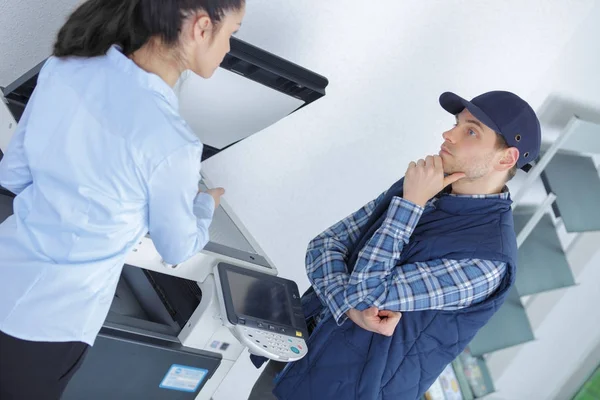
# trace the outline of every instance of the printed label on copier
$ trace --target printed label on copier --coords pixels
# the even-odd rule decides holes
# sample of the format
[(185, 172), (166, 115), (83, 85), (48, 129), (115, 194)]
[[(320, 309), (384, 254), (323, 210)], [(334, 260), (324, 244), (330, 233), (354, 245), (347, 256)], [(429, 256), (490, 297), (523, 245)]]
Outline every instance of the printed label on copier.
[(195, 392), (208, 374), (208, 370), (173, 364), (167, 373), (159, 386), (161, 388), (189, 392)]

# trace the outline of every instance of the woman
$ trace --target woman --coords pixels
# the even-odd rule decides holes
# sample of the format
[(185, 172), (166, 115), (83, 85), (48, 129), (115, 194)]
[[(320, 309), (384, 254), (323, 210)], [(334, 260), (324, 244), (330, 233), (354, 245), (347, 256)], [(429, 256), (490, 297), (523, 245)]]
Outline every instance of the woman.
[(223, 192), (221, 188), (198, 194), (198, 186), (202, 144), (179, 115), (177, 99), (172, 89), (182, 72), (188, 69), (205, 78), (210, 77), (228, 52), (230, 36), (240, 27), (245, 10), (245, 0), (91, 0), (78, 7), (59, 31), (53, 54), (39, 74), (38, 83), (0, 166), (0, 185), (15, 193), (14, 214), (0, 225), (0, 399), (58, 399), (88, 350), (92, 346), (108, 312), (127, 253), (148, 231), (158, 251), (168, 264), (180, 263), (202, 249), (208, 241), (208, 229)]

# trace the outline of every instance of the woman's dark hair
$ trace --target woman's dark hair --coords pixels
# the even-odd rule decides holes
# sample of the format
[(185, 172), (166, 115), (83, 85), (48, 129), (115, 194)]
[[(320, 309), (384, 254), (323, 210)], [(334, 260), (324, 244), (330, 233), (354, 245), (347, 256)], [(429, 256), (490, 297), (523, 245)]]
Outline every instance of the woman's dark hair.
[(54, 47), (53, 54), (58, 57), (76, 56), (89, 57), (104, 55), (113, 44), (119, 45), (125, 55), (129, 55), (144, 45), (152, 36), (159, 36), (166, 45), (173, 45), (177, 43), (183, 22), (188, 13), (199, 10), (206, 12), (214, 24), (219, 24), (227, 11), (236, 11), (243, 7), (245, 0), (88, 0), (77, 8), (70, 16), (59, 32)]

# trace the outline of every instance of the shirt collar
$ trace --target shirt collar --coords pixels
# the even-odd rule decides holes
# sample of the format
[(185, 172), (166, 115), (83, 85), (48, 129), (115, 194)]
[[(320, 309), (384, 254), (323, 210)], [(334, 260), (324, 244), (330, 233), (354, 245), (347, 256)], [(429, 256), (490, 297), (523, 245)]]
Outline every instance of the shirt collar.
[(508, 199), (509, 195), (509, 191), (507, 186), (506, 187), (505, 185), (500, 193), (486, 194), (458, 194), (446, 193), (449, 195), (454, 197), (471, 198), (486, 199), (493, 198), (504, 199), (504, 200)]
[(450, 193), (451, 189), (451, 186), (449, 186), (428, 202), (431, 206), (435, 205), (441, 196), (450, 196), (462, 198), (490, 199), (495, 199), (493, 198), (505, 200), (509, 199), (510, 192), (507, 186), (504, 186), (501, 193), (487, 194), (454, 194)]
[(133, 76), (141, 86), (149, 90), (157, 93), (167, 101), (175, 110), (179, 110), (179, 101), (173, 89), (161, 78), (156, 74), (147, 72), (142, 69), (130, 59), (121, 52), (121, 48), (117, 45), (112, 45), (107, 52), (107, 57), (112, 63), (125, 72)]

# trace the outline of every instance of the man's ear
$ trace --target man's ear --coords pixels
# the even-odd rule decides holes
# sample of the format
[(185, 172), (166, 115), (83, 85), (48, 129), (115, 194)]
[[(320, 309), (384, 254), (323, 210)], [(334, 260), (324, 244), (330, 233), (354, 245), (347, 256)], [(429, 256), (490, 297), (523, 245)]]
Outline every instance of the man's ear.
[(519, 150), (515, 147), (510, 147), (502, 150), (502, 154), (500, 159), (498, 163), (496, 164), (495, 169), (499, 171), (507, 171), (511, 169), (518, 161), (520, 155)]

